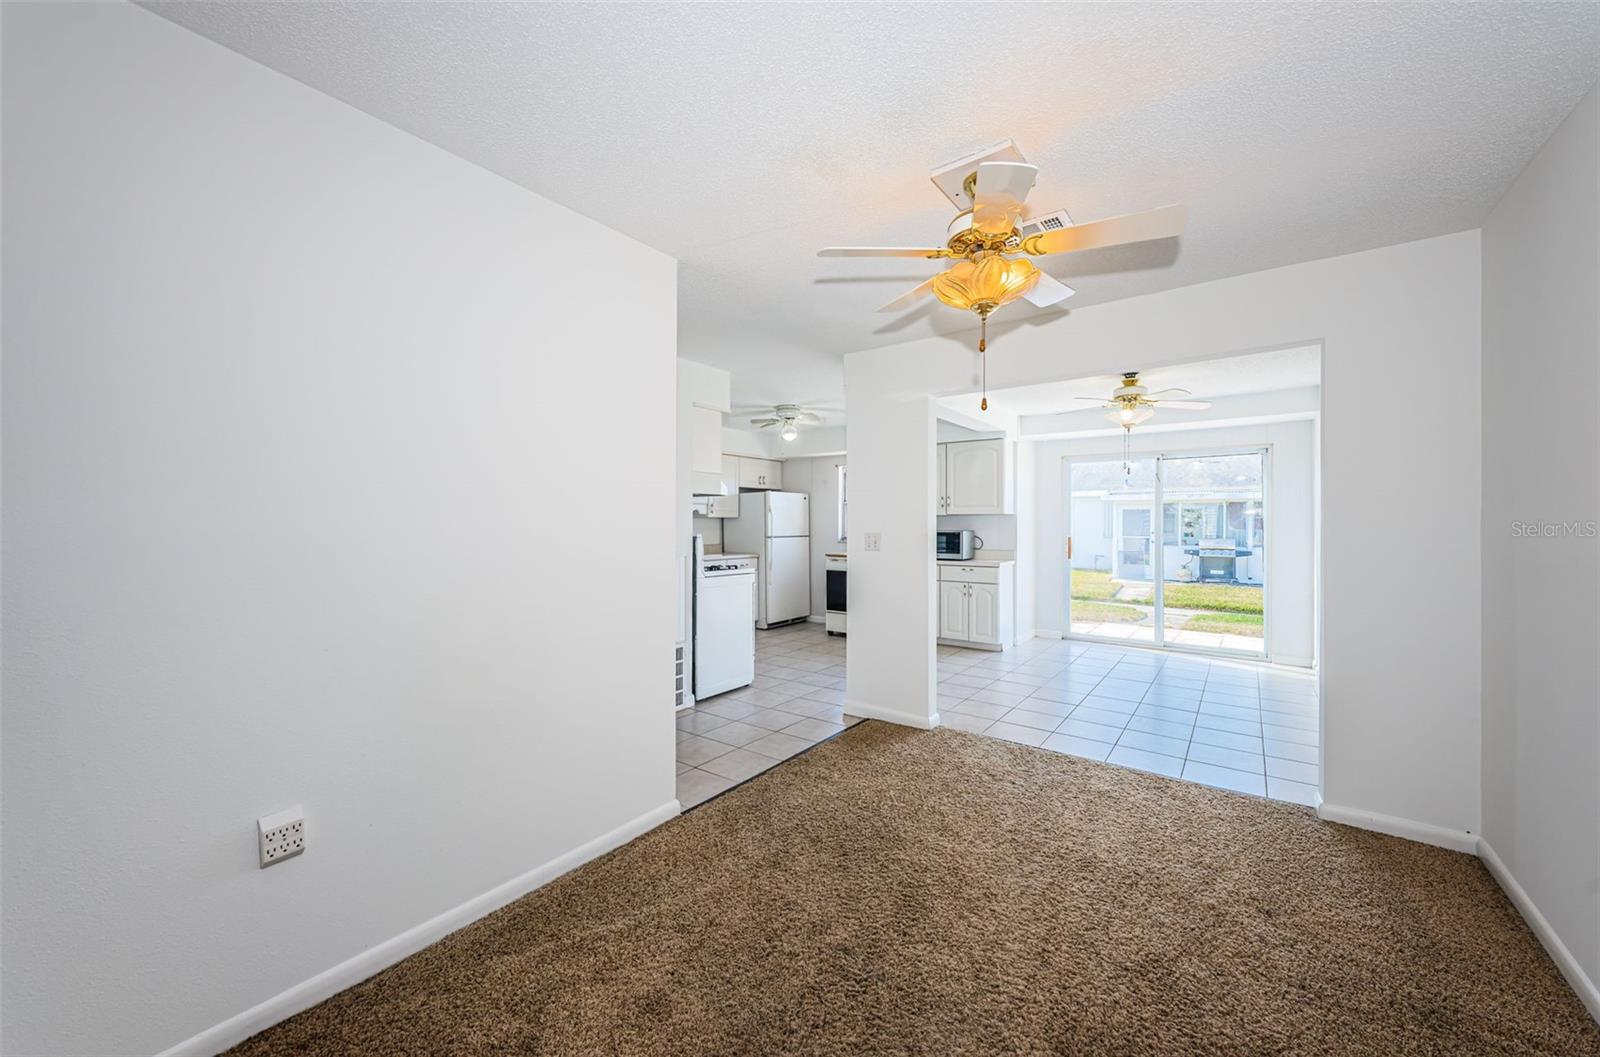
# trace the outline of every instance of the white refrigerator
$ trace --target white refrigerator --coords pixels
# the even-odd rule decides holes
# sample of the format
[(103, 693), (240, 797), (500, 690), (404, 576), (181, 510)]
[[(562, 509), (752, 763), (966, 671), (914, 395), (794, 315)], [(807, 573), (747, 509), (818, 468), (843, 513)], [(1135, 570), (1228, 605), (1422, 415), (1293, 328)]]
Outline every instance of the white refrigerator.
[(756, 627), (763, 628), (808, 618), (811, 612), (811, 575), (809, 545), (810, 512), (807, 494), (777, 491), (743, 492), (739, 498), (739, 516), (723, 521), (723, 549), (725, 553), (751, 553), (758, 557)]

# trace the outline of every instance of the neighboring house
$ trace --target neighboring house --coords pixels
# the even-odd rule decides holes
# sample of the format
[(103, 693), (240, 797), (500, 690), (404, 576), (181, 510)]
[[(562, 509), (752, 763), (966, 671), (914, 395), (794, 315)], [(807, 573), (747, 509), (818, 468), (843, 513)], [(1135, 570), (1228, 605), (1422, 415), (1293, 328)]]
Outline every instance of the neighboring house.
[[(1217, 487), (1165, 499), (1162, 522), (1164, 576), (1169, 581), (1207, 581), (1262, 585), (1265, 567), (1264, 512), (1260, 486), (1251, 484), (1232, 488)], [(1073, 490), (1071, 500), (1072, 568), (1109, 572), (1118, 580), (1150, 580), (1154, 577), (1153, 492), (1092, 489)], [(1233, 544), (1233, 557), (1200, 552), (1222, 550), (1223, 541)]]

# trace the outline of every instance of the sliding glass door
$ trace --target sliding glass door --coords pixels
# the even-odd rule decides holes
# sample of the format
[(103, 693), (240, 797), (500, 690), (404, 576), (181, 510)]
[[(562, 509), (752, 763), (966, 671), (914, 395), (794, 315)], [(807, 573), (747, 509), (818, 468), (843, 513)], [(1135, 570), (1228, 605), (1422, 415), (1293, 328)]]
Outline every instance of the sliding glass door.
[(1071, 636), (1264, 657), (1267, 500), (1267, 453), (1265, 448), (1209, 454), (1176, 454), (1137, 458), (1126, 466), (1121, 459), (1069, 459), (1067, 466), (1067, 620)]
[(1068, 626), (1073, 635), (1151, 644), (1157, 643), (1156, 594), (1157, 566), (1155, 486), (1156, 459), (1133, 459), (1126, 472), (1122, 458), (1111, 460), (1070, 460), (1068, 465), (1069, 517), (1068, 562)]

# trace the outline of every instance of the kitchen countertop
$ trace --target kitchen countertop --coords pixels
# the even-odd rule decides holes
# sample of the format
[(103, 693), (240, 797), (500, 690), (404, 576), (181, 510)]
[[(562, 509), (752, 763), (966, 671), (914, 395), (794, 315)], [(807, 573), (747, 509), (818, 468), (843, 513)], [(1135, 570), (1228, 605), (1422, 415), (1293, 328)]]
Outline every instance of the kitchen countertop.
[(751, 553), (721, 552), (707, 552), (702, 556), (707, 559), (757, 559), (758, 555)]
[(966, 560), (944, 559), (935, 560), (937, 565), (946, 566), (967, 566), (991, 568), (997, 568), (1005, 564), (1013, 563), (1014, 559), (979, 559)]

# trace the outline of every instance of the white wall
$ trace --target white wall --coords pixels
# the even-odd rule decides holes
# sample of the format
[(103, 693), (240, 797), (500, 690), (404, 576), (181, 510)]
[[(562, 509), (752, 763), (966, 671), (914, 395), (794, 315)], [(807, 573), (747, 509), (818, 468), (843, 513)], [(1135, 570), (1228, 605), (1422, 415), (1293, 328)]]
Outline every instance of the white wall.
[(971, 529), (983, 542), (985, 551), (1017, 551), (1017, 518), (1013, 515), (938, 515), (935, 530), (948, 531)]
[[(1135, 455), (1270, 446), (1271, 493), (1268, 504), (1269, 568), (1266, 578), (1266, 622), (1272, 661), (1309, 667), (1315, 656), (1315, 536), (1313, 424), (1309, 419), (1265, 424), (1142, 434), (1135, 429), (1130, 449)], [(1035, 527), (1040, 542), (1034, 567), (1038, 628), (1058, 635), (1065, 630), (1063, 459), (1069, 456), (1121, 458), (1120, 437), (1032, 442), (1035, 473), (1031, 483), (1036, 507)], [(1078, 542), (1101, 531), (1099, 524), (1072, 533)], [(1377, 518), (1373, 530), (1381, 535), (1392, 532)], [(1397, 545), (1391, 536), (1388, 544), (1409, 550), (1405, 532)], [(1387, 566), (1381, 564), (1373, 575), (1381, 576)]]
[(1600, 545), (1593, 536), (1515, 535), (1514, 523), (1600, 521), (1600, 433), (1594, 409), (1600, 405), (1600, 324), (1595, 313), (1600, 268), (1600, 104), (1592, 89), (1516, 181), (1491, 215), (1483, 230), (1483, 637), (1483, 836), (1533, 906), (1522, 908), (1538, 932), (1541, 915), (1554, 937), (1553, 953), (1600, 1019), (1600, 779)]
[[(991, 325), (988, 373), (991, 390), (1323, 342), (1324, 360), (1322, 433), (1324, 778), (1325, 813), (1470, 848), (1479, 825), (1479, 671), (1467, 662), (1481, 647), (1480, 592), (1473, 577), (1460, 574), (1479, 562), (1480, 448), (1480, 244), (1475, 230), (1073, 310), (1048, 326)], [(933, 686), (923, 677), (925, 644), (932, 639), (936, 614), (920, 555), (931, 529), (933, 455), (917, 406), (920, 397), (972, 392), (979, 382), (974, 333), (959, 333), (846, 356), (851, 470), (857, 489), (850, 547), (852, 585), (849, 696), (898, 714), (931, 715)], [(1454, 527), (1436, 534), (1387, 580), (1375, 604), (1369, 567), (1372, 509), (1383, 509), (1396, 524)], [(1378, 395), (1396, 377), (1427, 378), (1432, 398), (1393, 415)], [(1403, 635), (1373, 612), (1397, 597), (1421, 600), (1424, 615), (1407, 621)], [(883, 551), (858, 560), (858, 541), (873, 531), (882, 533)]]
[(728, 454), (747, 455), (763, 458), (773, 458), (776, 454), (776, 444), (782, 442), (775, 433), (757, 433), (725, 426), (723, 430), (723, 451)]
[(726, 434), (738, 434), (737, 437), (725, 436), (725, 442), (739, 445), (726, 450), (733, 451), (749, 449), (750, 453), (770, 458), (786, 459), (841, 455), (845, 452), (845, 426), (800, 426), (798, 435), (794, 441), (783, 441), (775, 428), (755, 432), (739, 429), (729, 429)]
[[(722, 528), (720, 519), (701, 518), (694, 515), (692, 506), (696, 477), (693, 468), (693, 410), (696, 406), (726, 412), (730, 405), (731, 375), (727, 371), (680, 357), (676, 362), (676, 477), (675, 481), (676, 573), (678, 584), (676, 637), (684, 643), (685, 671), (691, 673), (693, 664), (692, 605), (692, 534), (701, 533), (708, 548), (721, 548)], [(631, 434), (636, 445), (644, 434), (636, 432), (631, 421), (621, 432)]]
[[(933, 549), (935, 490), (935, 406), (914, 366), (898, 385), (892, 357), (855, 353), (845, 358), (850, 501), (846, 709), (852, 714), (926, 727), (937, 726), (934, 621), (937, 590)], [(867, 550), (868, 534), (877, 534), (878, 550)], [(859, 627), (855, 621), (858, 609), (867, 615)], [(857, 450), (870, 453), (865, 460), (857, 459)]]
[[(637, 438), (674, 434), (675, 268), (672, 260), (132, 5), (6, 5), (4, 19), (4, 1049), (13, 1054), (150, 1053), (171, 1046), (590, 842), (672, 806), (673, 452)], [(259, 871), (254, 819), (297, 803), (308, 812), (306, 855)], [(561, 509), (584, 511), (588, 561), (574, 561)], [(629, 430), (593, 429), (594, 393)]]

